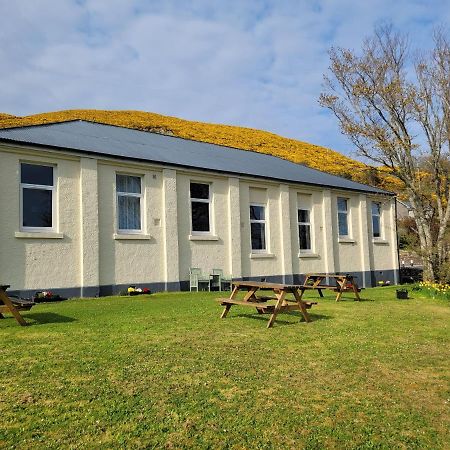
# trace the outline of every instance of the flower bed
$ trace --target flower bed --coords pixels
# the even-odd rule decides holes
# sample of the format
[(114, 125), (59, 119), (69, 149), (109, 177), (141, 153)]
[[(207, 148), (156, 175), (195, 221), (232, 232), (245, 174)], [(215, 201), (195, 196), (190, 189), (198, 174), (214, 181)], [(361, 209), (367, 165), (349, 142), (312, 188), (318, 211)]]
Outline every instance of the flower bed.
[(426, 282), (420, 282), (418, 285), (418, 289), (424, 294), (429, 297), (434, 298), (439, 298), (449, 300), (450, 298), (450, 285), (446, 284)]
[(135, 286), (129, 286), (127, 290), (121, 291), (120, 291), (119, 295), (122, 296), (131, 296), (142, 295), (146, 294), (147, 295), (151, 294), (151, 293), (150, 289), (145, 287), (143, 288), (138, 288)]
[(35, 303), (48, 302), (59, 301), (66, 300), (66, 298), (59, 296), (61, 295), (55, 294), (51, 291), (38, 291), (37, 293), (36, 291), (32, 299)]

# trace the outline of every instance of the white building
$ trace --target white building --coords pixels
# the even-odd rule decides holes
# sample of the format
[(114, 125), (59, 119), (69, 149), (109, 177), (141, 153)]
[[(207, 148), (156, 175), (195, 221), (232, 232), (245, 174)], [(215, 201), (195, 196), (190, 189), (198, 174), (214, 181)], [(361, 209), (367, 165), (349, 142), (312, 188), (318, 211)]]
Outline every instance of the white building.
[(251, 279), (298, 283), (307, 272), (353, 273), (361, 286), (374, 285), (379, 279), (397, 283), (398, 265), (394, 197), (391, 193), (318, 171), (272, 156), (146, 132), (82, 121), (0, 130), (0, 282), (12, 285), (10, 289), (26, 295), (37, 290), (49, 289), (67, 296), (91, 296), (112, 294), (129, 285), (147, 286), (154, 290), (175, 290), (187, 288), (190, 267), (199, 267), (207, 274), (217, 267), (236, 279)]

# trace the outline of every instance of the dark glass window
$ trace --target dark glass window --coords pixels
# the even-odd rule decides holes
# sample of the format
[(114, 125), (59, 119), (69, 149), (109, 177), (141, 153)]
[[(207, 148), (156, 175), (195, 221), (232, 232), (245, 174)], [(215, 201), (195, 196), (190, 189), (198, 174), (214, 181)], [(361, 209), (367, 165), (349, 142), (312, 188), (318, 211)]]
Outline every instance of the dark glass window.
[(47, 190), (23, 188), (22, 195), (23, 219), (23, 227), (32, 227), (39, 228), (43, 227), (48, 228), (52, 228), (52, 190)]
[(21, 183), (28, 184), (38, 185), (53, 186), (54, 183), (53, 178), (53, 167), (31, 164), (21, 163)]
[(251, 236), (251, 240), (252, 250), (266, 250), (266, 232), (265, 211), (265, 207), (258, 205), (250, 205), (250, 218)]
[(190, 195), (192, 199), (200, 199), (209, 200), (209, 184), (197, 183), (190, 183)]
[(192, 231), (208, 232), (210, 231), (209, 216), (209, 203), (196, 202), (194, 200), (191, 205), (192, 219)]
[(309, 210), (302, 209), (298, 209), (298, 220), (299, 242), (299, 246), (300, 250), (311, 250), (311, 231), (310, 214)]
[(252, 250), (265, 250), (266, 248), (265, 235), (265, 223), (251, 223), (251, 234)]
[(263, 206), (250, 205), (250, 220), (265, 220), (265, 207)]
[(372, 202), (372, 226), (373, 238), (377, 238), (381, 237), (381, 205), (380, 203)]
[(191, 209), (191, 226), (193, 232), (210, 232), (210, 192), (209, 194), (210, 184), (196, 183), (191, 182), (190, 185)]
[(348, 200), (346, 198), (338, 197), (337, 201), (338, 207), (338, 224), (339, 236), (348, 236), (349, 234), (348, 223), (348, 203), (347, 205)]
[(118, 174), (116, 176), (117, 206), (118, 208), (118, 230), (136, 231), (141, 231), (141, 200), (142, 196), (141, 191), (141, 177)]
[(53, 228), (53, 200), (54, 180), (53, 167), (33, 164), (21, 163), (21, 186), (22, 202), (21, 206), (22, 210), (22, 222), (21, 226), (25, 228)]

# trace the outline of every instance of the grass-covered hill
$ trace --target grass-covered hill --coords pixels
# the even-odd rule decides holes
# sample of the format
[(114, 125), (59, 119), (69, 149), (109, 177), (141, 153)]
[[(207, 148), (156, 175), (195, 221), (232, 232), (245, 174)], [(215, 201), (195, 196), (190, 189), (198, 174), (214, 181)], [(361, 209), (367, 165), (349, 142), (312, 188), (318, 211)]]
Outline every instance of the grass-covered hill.
[(171, 135), (183, 138), (206, 142), (270, 154), (353, 180), (374, 185), (391, 190), (398, 191), (398, 186), (394, 178), (361, 162), (352, 159), (330, 149), (312, 144), (287, 138), (265, 131), (235, 126), (213, 124), (186, 120), (148, 112), (136, 111), (75, 110), (74, 110), (65, 110), (20, 117), (0, 112), (0, 128), (34, 125), (80, 119), (141, 130)]

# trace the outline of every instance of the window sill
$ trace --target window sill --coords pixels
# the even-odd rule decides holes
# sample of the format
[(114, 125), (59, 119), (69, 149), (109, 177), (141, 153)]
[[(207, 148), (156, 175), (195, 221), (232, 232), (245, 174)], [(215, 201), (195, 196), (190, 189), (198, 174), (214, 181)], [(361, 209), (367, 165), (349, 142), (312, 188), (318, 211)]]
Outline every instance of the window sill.
[(65, 234), (56, 232), (48, 231), (21, 231), (19, 232), (15, 232), (15, 237), (18, 238), (22, 238), (43, 239), (63, 239)]
[(338, 238), (338, 243), (351, 244), (356, 244), (356, 240), (351, 238), (347, 238), (341, 237), (342, 238)]
[(189, 236), (189, 240), (192, 241), (217, 241), (219, 240), (218, 236), (207, 234), (203, 235), (191, 234)]
[(299, 252), (298, 257), (301, 258), (320, 258), (320, 255), (316, 253)]
[(372, 239), (373, 244), (378, 245), (389, 245), (389, 241), (382, 239)]
[(275, 255), (271, 253), (251, 253), (250, 255), (250, 259), (262, 259), (275, 258)]
[(131, 234), (121, 233), (116, 233), (112, 236), (114, 240), (151, 240), (152, 236), (147, 234), (135, 234), (129, 233)]

